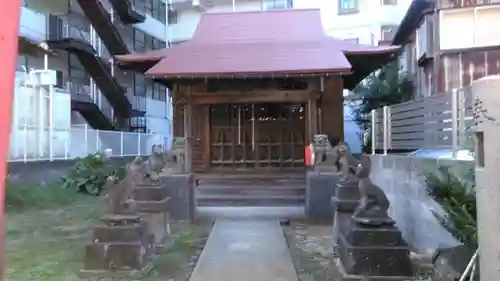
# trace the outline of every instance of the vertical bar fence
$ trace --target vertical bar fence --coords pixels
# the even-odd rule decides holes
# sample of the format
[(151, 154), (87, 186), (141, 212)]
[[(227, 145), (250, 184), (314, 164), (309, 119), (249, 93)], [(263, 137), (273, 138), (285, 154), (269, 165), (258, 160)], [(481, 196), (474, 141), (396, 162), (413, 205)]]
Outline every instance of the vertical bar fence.
[(68, 160), (96, 153), (110, 152), (112, 157), (143, 156), (150, 155), (152, 145), (155, 144), (164, 146), (170, 142), (172, 138), (159, 134), (149, 134), (130, 132), (126, 132), (95, 130), (86, 125), (78, 125), (74, 126), (69, 129), (40, 128), (26, 124), (21, 124), (18, 126), (13, 126), (11, 133), (11, 138), (8, 162), (17, 162), (46, 161)]

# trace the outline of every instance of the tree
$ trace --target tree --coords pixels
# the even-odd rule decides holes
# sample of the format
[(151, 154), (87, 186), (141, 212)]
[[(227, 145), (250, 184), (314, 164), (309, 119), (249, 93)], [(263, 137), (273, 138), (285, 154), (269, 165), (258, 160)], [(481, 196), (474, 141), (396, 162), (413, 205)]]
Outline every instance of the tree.
[(388, 64), (369, 76), (356, 86), (351, 97), (347, 98), (352, 104), (354, 109), (354, 120), (361, 126), (365, 127), (366, 123), (370, 121), (369, 115), (372, 110), (410, 100), (414, 97), (414, 91), (413, 82), (409, 74), (400, 70), (396, 61)]

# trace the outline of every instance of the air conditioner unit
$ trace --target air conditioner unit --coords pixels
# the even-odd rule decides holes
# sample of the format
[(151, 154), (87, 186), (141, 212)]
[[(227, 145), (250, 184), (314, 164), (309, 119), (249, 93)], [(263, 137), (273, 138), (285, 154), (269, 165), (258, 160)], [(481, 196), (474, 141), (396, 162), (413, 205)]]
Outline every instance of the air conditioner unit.
[(34, 85), (45, 86), (53, 86), (57, 85), (57, 72), (54, 70), (36, 70), (30, 73), (30, 83), (31, 81)]

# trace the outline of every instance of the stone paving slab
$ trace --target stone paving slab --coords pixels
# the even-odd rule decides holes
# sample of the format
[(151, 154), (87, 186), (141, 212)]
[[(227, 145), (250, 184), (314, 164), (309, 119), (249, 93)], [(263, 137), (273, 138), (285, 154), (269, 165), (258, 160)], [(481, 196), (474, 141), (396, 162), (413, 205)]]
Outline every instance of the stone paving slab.
[(191, 276), (190, 281), (297, 281), (297, 275), (285, 239), (283, 232), (278, 220), (254, 220), (218, 219), (214, 226), (205, 247)]

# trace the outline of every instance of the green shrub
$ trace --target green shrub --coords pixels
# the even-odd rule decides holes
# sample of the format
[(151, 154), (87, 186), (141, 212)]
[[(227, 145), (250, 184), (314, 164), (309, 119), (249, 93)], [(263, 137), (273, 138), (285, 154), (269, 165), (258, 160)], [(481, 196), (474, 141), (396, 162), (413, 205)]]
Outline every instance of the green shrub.
[(107, 177), (110, 176), (116, 176), (123, 179), (124, 169), (111, 164), (100, 154), (96, 153), (82, 158), (76, 158), (74, 166), (70, 169), (69, 173), (61, 178), (62, 182), (62, 187), (66, 189), (71, 189), (97, 196), (101, 193)]
[(5, 203), (7, 211), (18, 211), (30, 209), (39, 209), (48, 208), (71, 204), (77, 200), (79, 195), (72, 191), (64, 189), (57, 185), (42, 185), (28, 184), (20, 182), (15, 182), (7, 178), (6, 185)]
[(474, 173), (470, 169), (462, 179), (456, 176), (451, 173), (448, 167), (438, 167), (437, 172), (425, 174), (425, 182), (427, 187), (427, 191), (432, 198), (441, 205), (446, 213), (444, 217), (434, 214), (445, 228), (457, 239), (466, 245), (477, 246), (477, 239), (476, 200), (474, 178)]

